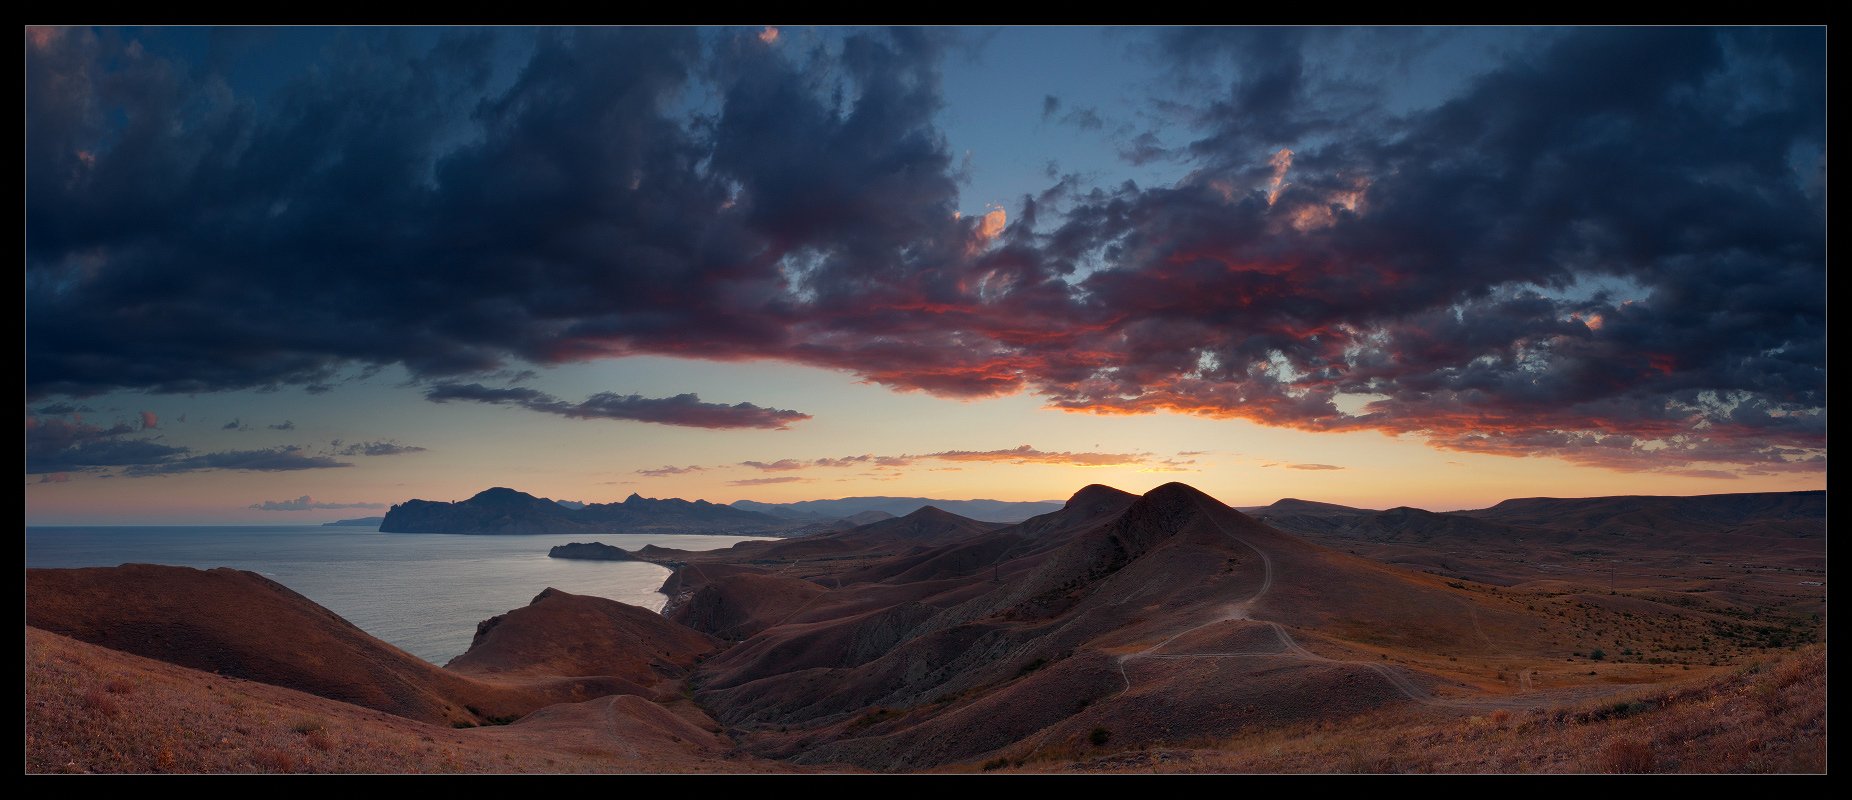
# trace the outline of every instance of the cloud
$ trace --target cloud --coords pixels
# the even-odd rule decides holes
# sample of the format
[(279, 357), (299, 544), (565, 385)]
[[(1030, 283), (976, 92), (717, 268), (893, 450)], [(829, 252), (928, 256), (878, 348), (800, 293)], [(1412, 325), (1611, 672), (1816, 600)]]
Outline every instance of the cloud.
[(246, 430), (240, 419), (234, 419), (221, 426), (221, 430)]
[(804, 482), (811, 482), (813, 479), (793, 476), (755, 478), (727, 481), (728, 485), (737, 486), (749, 486)]
[(1286, 467), (1292, 469), (1316, 471), (1339, 470), (1345, 469), (1345, 467), (1325, 464), (1309, 463), (1298, 463), (1294, 464), (1285, 464)]
[(325, 456), (305, 456), (298, 447), (288, 446), (270, 449), (214, 452), (171, 459), (154, 463), (130, 465), (122, 474), (133, 477), (174, 474), (210, 470), (224, 470), (269, 472), (348, 467), (354, 465)]
[(286, 431), (296, 429), (293, 421), (287, 420), (281, 423), (268, 425), (267, 427), (272, 430)]
[(139, 430), (123, 421), (107, 428), (97, 425), (54, 417), (29, 416), (26, 421), (26, 473), (31, 474), (90, 472), (119, 467), (158, 464), (186, 453), (186, 449), (146, 439), (126, 438)]
[(1075, 466), (1120, 466), (1146, 464), (1151, 454), (1131, 454), (1088, 452), (1048, 452), (1038, 450), (1029, 445), (1022, 445), (1014, 449), (983, 451), (945, 451), (909, 457), (917, 459), (931, 459), (951, 461), (982, 461), (1018, 464), (1032, 463), (1057, 464)]
[(688, 466), (667, 466), (651, 469), (638, 469), (635, 473), (651, 477), (663, 477), (704, 471), (708, 468), (701, 466), (692, 465)]
[(516, 405), (530, 410), (578, 419), (615, 419), (714, 429), (752, 428), (786, 430), (790, 423), (811, 419), (809, 415), (794, 411), (766, 408), (744, 402), (731, 405), (701, 402), (697, 394), (682, 394), (667, 398), (646, 398), (639, 395), (619, 395), (607, 392), (598, 393), (577, 404), (569, 403), (537, 390), (519, 387), (497, 389), (476, 384), (440, 383), (427, 390), (425, 396), (429, 401), (441, 403), (457, 400)]
[[(1679, 27), (1518, 30), (1184, 28), (1141, 32), (1173, 76), (1174, 93), (1151, 104), (1149, 129), (1111, 136), (1132, 161), (1187, 160), (1188, 176), (1165, 186), (1066, 179), (1012, 203), (1001, 231), (957, 211), (959, 165), (938, 122), (947, 30), (851, 31), (827, 48), (762, 47), (749, 29), (706, 47), (695, 30), (651, 28), (443, 32), (431, 46), (357, 30), (276, 93), (243, 94), (203, 65), (132, 52), (137, 34), (70, 29), (32, 38), (25, 57), (27, 397), (329, 385), (348, 372), (399, 364), (422, 380), (628, 355), (794, 362), (843, 371), (894, 389), (965, 398), (1030, 392), (1054, 408), (1089, 414), (1190, 414), (1313, 431), (1379, 430), (1454, 451), (1548, 457), (1602, 469), (1821, 472), (1825, 448), (1824, 29)], [(801, 413), (604, 393), (579, 404), (503, 388), (497, 402), (554, 413), (717, 427), (782, 427)], [(1449, 36), (1495, 56), (1448, 72), (1431, 97), (1409, 99), (1401, 79)], [(682, 96), (716, 98), (697, 122), (680, 113)], [(497, 52), (527, 53), (514, 69), (491, 69)], [(1050, 96), (1041, 109), (1051, 120), (1072, 111)]]
[(370, 441), (353, 443), (342, 447), (338, 440), (333, 444), (340, 449), (335, 450), (335, 454), (343, 456), (383, 456), (422, 452), (427, 450), (423, 447), (400, 444), (394, 441)]
[(26, 470), (27, 474), (93, 473), (134, 477), (222, 469), (250, 471), (278, 471), (352, 466), (327, 457), (302, 455), (296, 446), (264, 450), (198, 453), (189, 448), (168, 444), (155, 438), (137, 438), (149, 429), (121, 421), (107, 428), (73, 419), (33, 416), (26, 419)]
[(890, 455), (863, 454), (845, 457), (808, 459), (786, 458), (773, 461), (743, 461), (735, 465), (765, 472), (787, 472), (818, 468), (839, 468), (872, 466), (877, 469), (908, 467), (921, 461), (990, 462), (1017, 464), (1034, 463), (1079, 466), (1177, 466), (1195, 462), (1156, 461), (1150, 453), (1127, 454), (1095, 452), (1051, 452), (1039, 450), (1030, 445), (1022, 445), (1016, 448), (985, 451), (965, 451), (957, 450), (918, 454)]
[(55, 402), (33, 410), (36, 414), (44, 416), (62, 416), (83, 413), (94, 413), (95, 409), (88, 406), (66, 402)]
[(787, 471), (803, 469), (813, 465), (811, 463), (799, 461), (794, 459), (782, 459), (774, 462), (744, 461), (739, 465), (763, 471)]
[(158, 418), (154, 412), (144, 410), (139, 413), (142, 430), (150, 430), (158, 427)]
[(65, 483), (71, 481), (71, 474), (62, 472), (55, 472), (41, 475), (37, 483)]
[(387, 507), (382, 503), (343, 503), (314, 501), (308, 494), (293, 500), (275, 501), (265, 501), (249, 506), (248, 508), (267, 511), (298, 511), (322, 509), (379, 509)]

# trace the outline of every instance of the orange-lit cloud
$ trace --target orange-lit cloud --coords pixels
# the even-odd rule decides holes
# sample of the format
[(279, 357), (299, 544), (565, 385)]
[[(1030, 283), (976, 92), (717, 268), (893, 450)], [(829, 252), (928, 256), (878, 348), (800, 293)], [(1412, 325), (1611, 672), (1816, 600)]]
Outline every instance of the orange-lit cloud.
[(1016, 464), (1038, 463), (1088, 467), (1134, 465), (1146, 463), (1150, 454), (1130, 454), (1079, 452), (1048, 452), (1038, 450), (1026, 444), (1012, 449), (985, 451), (946, 451), (916, 456), (912, 458), (964, 461), (998, 462)]
[(765, 44), (771, 44), (776, 42), (779, 38), (780, 32), (777, 27), (767, 26), (758, 34), (758, 39)]
[(1290, 149), (1282, 148), (1269, 158), (1269, 163), (1273, 169), (1267, 196), (1267, 202), (1269, 206), (1274, 205), (1280, 194), (1287, 185), (1284, 180), (1292, 164), (1294, 153)]

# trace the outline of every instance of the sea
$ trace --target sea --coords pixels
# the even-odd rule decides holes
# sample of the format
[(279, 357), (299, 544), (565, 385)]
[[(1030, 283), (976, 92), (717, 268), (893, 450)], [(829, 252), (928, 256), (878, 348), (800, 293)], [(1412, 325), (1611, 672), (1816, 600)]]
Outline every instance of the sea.
[(594, 540), (633, 551), (648, 544), (687, 550), (720, 549), (761, 537), (713, 535), (639, 534), (468, 535), (383, 533), (367, 528), (307, 526), (27, 526), (25, 566), (59, 568), (148, 563), (207, 568), (230, 567), (259, 573), (321, 604), (374, 636), (439, 666), (468, 649), (478, 622), (525, 605), (546, 588), (602, 597), (659, 611), (668, 599), (657, 591), (671, 571), (650, 563), (553, 559), (546, 554), (553, 545)]

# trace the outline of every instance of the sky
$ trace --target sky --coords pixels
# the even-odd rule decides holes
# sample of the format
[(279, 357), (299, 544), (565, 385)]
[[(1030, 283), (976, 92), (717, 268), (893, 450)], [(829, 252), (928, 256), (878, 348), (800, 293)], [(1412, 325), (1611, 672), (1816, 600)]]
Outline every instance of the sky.
[(769, 26), (692, 28), (26, 28), (25, 499), (29, 524), (302, 523), (379, 514), (404, 499), (460, 500), (493, 485), (584, 503), (647, 496), (778, 502), (869, 495), (1057, 501), (1094, 482), (1136, 492), (1181, 480), (1235, 506), (1295, 497), (1364, 507), (1481, 508), (1511, 497), (1788, 491), (1825, 488), (1825, 37), (1824, 28), (810, 28)]

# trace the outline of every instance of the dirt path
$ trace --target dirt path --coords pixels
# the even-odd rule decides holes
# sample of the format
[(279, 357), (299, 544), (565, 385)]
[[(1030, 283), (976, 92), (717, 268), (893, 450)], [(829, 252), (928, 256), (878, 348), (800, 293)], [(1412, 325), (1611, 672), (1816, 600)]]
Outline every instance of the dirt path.
[[(1409, 700), (1425, 705), (1461, 709), (1526, 709), (1536, 704), (1537, 698), (1519, 697), (1439, 698), (1413, 681), (1398, 668), (1373, 662), (1335, 659), (1320, 655), (1301, 646), (1283, 626), (1276, 622), (1259, 619), (1272, 629), (1280, 643), (1281, 649), (1178, 654), (1165, 654), (1157, 652), (1175, 640), (1193, 631), (1232, 620), (1249, 619), (1249, 608), (1268, 593), (1274, 581), (1274, 565), (1268, 553), (1229, 530), (1213, 516), (1205, 515), (1221, 532), (1259, 555), (1263, 568), (1263, 580), (1257, 591), (1232, 606), (1229, 612), (1212, 620), (1186, 628), (1143, 650), (1118, 656), (1117, 665), (1125, 686), (1116, 697), (1124, 696), (1132, 686), (1126, 667), (1127, 662), (1140, 658), (1166, 660), (1285, 656), (1307, 661), (1366, 668), (1375, 672)], [(1592, 687), (1572, 694), (1578, 696), (1592, 696), (1614, 692), (1614, 687)], [(1520, 683), (1527, 695), (1531, 690), (1530, 676), (1534, 669), (1527, 669), (1520, 673)], [(1475, 610), (1473, 614), (1474, 627), (1487, 642), (1496, 648), (1480, 627)], [(1649, 688), (1649, 685), (1640, 685), (1632, 688)], [(1571, 699), (1566, 695), (1555, 700)]]

